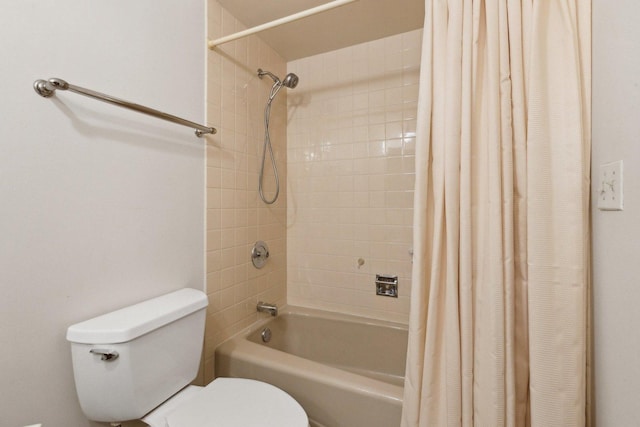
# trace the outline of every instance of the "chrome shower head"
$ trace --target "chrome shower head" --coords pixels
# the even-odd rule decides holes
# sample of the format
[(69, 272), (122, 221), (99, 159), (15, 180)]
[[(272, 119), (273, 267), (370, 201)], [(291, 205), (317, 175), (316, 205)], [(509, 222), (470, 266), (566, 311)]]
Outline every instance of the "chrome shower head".
[(299, 81), (299, 79), (297, 75), (293, 73), (288, 73), (285, 77), (282, 83), (284, 86), (292, 89), (296, 87)]
[(298, 76), (292, 73), (286, 75), (282, 82), (277, 76), (270, 72), (258, 68), (258, 76), (261, 78), (266, 75), (270, 77), (278, 86), (284, 86), (292, 89), (296, 87), (299, 81)]

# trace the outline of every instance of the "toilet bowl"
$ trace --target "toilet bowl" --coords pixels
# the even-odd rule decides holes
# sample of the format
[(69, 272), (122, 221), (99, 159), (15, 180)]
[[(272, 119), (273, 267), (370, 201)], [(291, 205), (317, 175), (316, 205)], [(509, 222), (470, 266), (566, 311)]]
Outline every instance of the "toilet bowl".
[(250, 379), (232, 378), (218, 378), (205, 387), (189, 386), (184, 392), (190, 396), (175, 396), (180, 402), (174, 404), (174, 397), (141, 420), (152, 427), (305, 427), (309, 425), (307, 415), (299, 403), (281, 389), (266, 383)]
[(188, 386), (197, 374), (203, 345), (205, 312), (208, 301), (204, 293), (194, 289), (183, 289), (70, 326), (67, 331), (67, 338), (70, 342), (75, 383), (80, 405), (88, 419), (101, 422), (119, 423), (131, 420), (141, 420), (152, 427), (309, 427), (308, 417), (300, 404), (284, 391), (267, 383), (249, 379), (235, 378), (218, 378), (205, 387)]

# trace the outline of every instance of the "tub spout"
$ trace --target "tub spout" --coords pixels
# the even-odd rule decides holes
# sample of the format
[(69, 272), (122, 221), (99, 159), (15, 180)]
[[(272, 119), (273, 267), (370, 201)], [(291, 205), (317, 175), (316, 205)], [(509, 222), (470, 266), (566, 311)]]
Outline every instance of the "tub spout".
[(257, 311), (260, 312), (267, 312), (271, 314), (271, 315), (275, 317), (278, 313), (278, 309), (276, 305), (275, 304), (267, 303), (260, 301), (257, 305)]

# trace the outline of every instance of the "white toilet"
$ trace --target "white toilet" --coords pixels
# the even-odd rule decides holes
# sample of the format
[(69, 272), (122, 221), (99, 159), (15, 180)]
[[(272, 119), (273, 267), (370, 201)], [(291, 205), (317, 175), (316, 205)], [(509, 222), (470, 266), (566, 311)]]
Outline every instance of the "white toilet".
[(235, 378), (218, 378), (205, 387), (187, 386), (197, 375), (203, 342), (207, 297), (203, 292), (193, 289), (184, 289), (70, 326), (67, 331), (67, 340), (71, 342), (74, 376), (81, 409), (90, 420), (114, 423), (139, 419), (154, 427), (309, 427), (308, 418), (302, 407), (289, 395), (277, 387), (255, 380)]

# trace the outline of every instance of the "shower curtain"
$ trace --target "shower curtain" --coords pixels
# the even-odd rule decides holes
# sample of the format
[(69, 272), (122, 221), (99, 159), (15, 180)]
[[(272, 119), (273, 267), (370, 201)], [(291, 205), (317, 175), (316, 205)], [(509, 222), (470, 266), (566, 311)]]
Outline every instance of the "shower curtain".
[(414, 258), (408, 353), (402, 422), (403, 427), (475, 426), (484, 427), (517, 426), (566, 427), (587, 425), (588, 358), (590, 113), (590, 0), (426, 0), (418, 115), (414, 220)]

